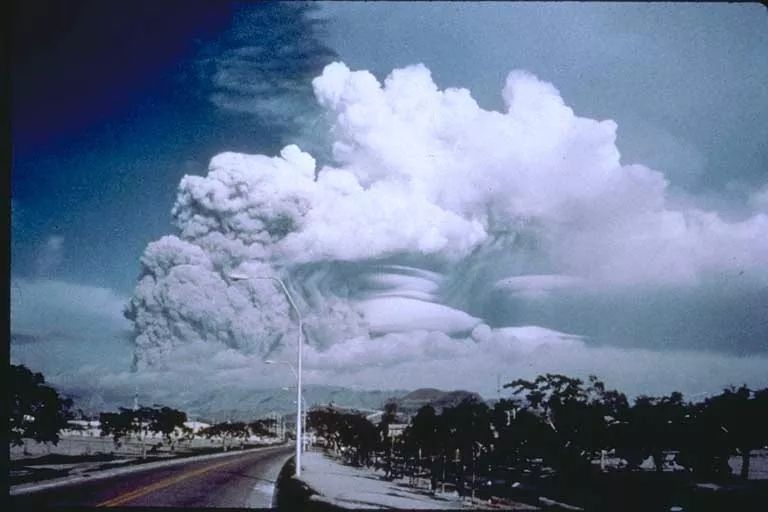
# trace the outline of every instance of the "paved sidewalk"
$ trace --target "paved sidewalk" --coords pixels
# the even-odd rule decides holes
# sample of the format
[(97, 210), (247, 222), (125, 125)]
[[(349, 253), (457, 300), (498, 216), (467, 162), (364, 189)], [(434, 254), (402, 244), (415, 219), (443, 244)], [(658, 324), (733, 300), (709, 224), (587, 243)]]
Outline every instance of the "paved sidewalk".
[(321, 496), (314, 498), (345, 508), (375, 509), (380, 508), (419, 509), (498, 509), (478, 501), (474, 504), (467, 501), (462, 502), (456, 494), (433, 495), (430, 490), (414, 488), (407, 485), (407, 479), (388, 481), (382, 478), (382, 474), (367, 469), (348, 466), (319, 452), (307, 452), (302, 455), (302, 480)]

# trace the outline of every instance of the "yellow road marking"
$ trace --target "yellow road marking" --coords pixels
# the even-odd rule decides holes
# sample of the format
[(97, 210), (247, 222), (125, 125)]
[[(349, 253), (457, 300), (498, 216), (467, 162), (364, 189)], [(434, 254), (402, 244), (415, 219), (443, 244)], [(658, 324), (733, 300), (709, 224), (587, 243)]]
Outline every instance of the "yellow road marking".
[(188, 479), (205, 473), (210, 471), (239, 461), (240, 457), (235, 460), (231, 460), (226, 462), (216, 464), (162, 480), (155, 483), (118, 496), (109, 500), (100, 503), (95, 506), (99, 507), (109, 507), (118, 506), (155, 491), (175, 484)]

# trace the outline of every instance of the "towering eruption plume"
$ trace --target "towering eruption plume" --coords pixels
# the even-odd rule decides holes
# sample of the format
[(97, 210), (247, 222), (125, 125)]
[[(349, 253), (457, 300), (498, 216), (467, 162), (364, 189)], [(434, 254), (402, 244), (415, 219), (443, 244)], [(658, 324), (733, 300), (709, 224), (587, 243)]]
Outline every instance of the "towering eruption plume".
[(149, 244), (142, 259), (142, 274), (126, 315), (134, 324), (137, 368), (171, 365), (178, 354), (203, 348), (200, 358), (225, 349), (261, 358), (290, 346), (296, 334), (283, 293), (268, 280), (233, 281), (230, 275), (279, 276), (288, 283), (307, 319), (309, 371), (465, 358), (481, 351), (504, 362), (545, 346), (558, 350), (582, 345), (582, 339), (539, 327), (512, 327), (493, 314), (490, 294), (515, 294), (533, 299), (565, 290), (697, 283), (728, 268), (748, 269), (760, 282), (768, 282), (768, 216), (761, 214), (730, 224), (711, 211), (671, 209), (666, 198), (667, 181), (661, 173), (639, 165), (622, 165), (616, 144), (616, 123), (577, 117), (554, 86), (523, 71), (511, 71), (502, 92), (506, 112), (482, 110), (466, 89), (438, 89), (423, 64), (395, 70), (381, 83), (368, 71), (351, 71), (343, 63), (332, 63), (313, 82), (316, 97), (331, 119), (333, 165), (318, 167), (313, 156), (290, 144), (277, 157), (224, 153), (213, 157), (207, 176), (185, 176), (172, 211), (178, 232)]

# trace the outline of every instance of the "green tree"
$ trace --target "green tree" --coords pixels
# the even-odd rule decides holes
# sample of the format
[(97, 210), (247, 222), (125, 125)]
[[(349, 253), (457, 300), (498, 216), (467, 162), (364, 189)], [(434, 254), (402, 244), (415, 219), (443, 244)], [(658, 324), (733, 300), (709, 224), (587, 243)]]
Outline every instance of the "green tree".
[(259, 419), (253, 421), (248, 424), (249, 429), (253, 435), (267, 436), (272, 435), (272, 431), (275, 421), (271, 419)]
[(137, 410), (125, 408), (119, 408), (119, 413), (104, 413), (100, 414), (101, 432), (102, 437), (111, 435), (116, 446), (120, 446), (122, 438), (135, 436), (139, 439), (141, 458), (146, 458), (146, 439), (150, 431), (150, 425), (154, 415), (154, 411), (148, 407), (141, 407)]
[(11, 365), (10, 377), (11, 396), (10, 419), (10, 441), (13, 446), (23, 445), (23, 438), (31, 438), (38, 442), (57, 444), (60, 439), (59, 432), (67, 426), (67, 421), (72, 417), (71, 408), (73, 403), (70, 399), (61, 397), (55, 389), (45, 384), (45, 379), (41, 373), (34, 373), (22, 365)]
[(421, 407), (413, 418), (410, 424), (403, 433), (404, 445), (408, 453), (412, 455), (417, 453), (420, 449), (423, 456), (428, 458), (438, 454), (441, 448), (442, 434), (439, 428), (439, 421), (435, 409), (430, 405), (426, 405)]
[(472, 460), (475, 444), (488, 445), (493, 439), (490, 420), (490, 412), (488, 407), (485, 403), (471, 399), (466, 399), (455, 406), (445, 408), (441, 415), (449, 450), (459, 449), (462, 460)]
[(139, 439), (141, 446), (141, 458), (146, 457), (146, 439), (150, 432), (161, 433), (173, 450), (174, 439), (173, 435), (183, 428), (187, 417), (185, 413), (172, 408), (157, 405), (153, 407), (141, 407), (136, 410), (125, 408), (119, 408), (118, 413), (108, 412), (100, 414), (101, 436), (112, 436), (115, 446), (120, 446), (121, 439), (131, 436), (135, 436)]
[(740, 477), (746, 480), (749, 474), (751, 452), (768, 444), (768, 389), (759, 390), (754, 392), (744, 385), (738, 388), (728, 388), (718, 395), (707, 399), (697, 407), (695, 437), (698, 448), (690, 445), (686, 451), (689, 459), (694, 459), (692, 452), (696, 451), (710, 455), (707, 461), (699, 461), (700, 471), (708, 472), (710, 476), (723, 476), (730, 473), (730, 469), (727, 465), (727, 454), (739, 454), (742, 459)]
[(534, 449), (562, 475), (570, 477), (586, 477), (591, 470), (591, 461), (600, 451), (609, 447), (612, 435), (610, 425), (627, 412), (628, 405), (626, 397), (618, 391), (606, 389), (604, 383), (595, 376), (590, 376), (586, 384), (580, 379), (557, 374), (539, 375), (534, 381), (519, 379), (505, 385), (505, 388), (512, 388), (515, 395), (521, 395), (525, 398), (526, 408), (549, 426), (552, 432), (545, 432), (537, 421), (524, 413), (521, 420), (530, 431), (531, 439), (537, 443)]
[(174, 448), (174, 435), (182, 432), (185, 427), (184, 424), (187, 420), (187, 415), (183, 412), (169, 407), (161, 406), (156, 406), (156, 408), (148, 410), (149, 430), (153, 432), (161, 433), (172, 449)]
[(323, 438), (328, 442), (330, 448), (337, 452), (341, 446), (341, 415), (333, 409), (329, 408), (311, 410), (308, 415), (308, 426), (313, 429)]
[(410, 424), (404, 431), (402, 435), (404, 449), (407, 456), (417, 459), (420, 465), (427, 463), (430, 469), (432, 490), (436, 488), (437, 477), (441, 469), (439, 464), (446, 453), (444, 432), (441, 428), (440, 420), (434, 408), (430, 405), (423, 405), (412, 419)]
[(684, 402), (682, 393), (674, 392), (667, 396), (653, 397), (642, 395), (636, 398), (633, 406), (620, 416), (618, 423), (613, 427), (614, 443), (618, 455), (625, 459), (631, 468), (636, 468), (648, 456), (652, 456), (657, 472), (663, 471), (663, 464), (666, 451), (679, 449), (690, 425), (691, 411), (690, 406)]
[(345, 445), (352, 448), (351, 461), (353, 465), (370, 464), (370, 454), (376, 449), (379, 444), (379, 433), (375, 425), (374, 425), (362, 415), (356, 414), (342, 414), (340, 418), (340, 440)]
[(396, 422), (397, 414), (397, 404), (393, 402), (387, 402), (385, 406), (381, 421), (378, 427), (379, 437), (387, 458), (387, 467), (392, 468), (392, 460), (394, 448), (394, 440), (390, 430), (390, 425)]
[(440, 416), (439, 432), (441, 432), (443, 441), (446, 448), (446, 462), (452, 459), (451, 454), (458, 459), (455, 472), (459, 489), (463, 489), (464, 483), (467, 473), (476, 474), (478, 469), (482, 467), (493, 442), (493, 434), (491, 428), (489, 407), (483, 402), (470, 398), (454, 406), (444, 408)]
[(120, 446), (122, 439), (134, 433), (138, 433), (138, 430), (132, 409), (120, 408), (118, 412), (102, 412), (99, 417), (101, 436), (111, 436), (115, 445)]
[(532, 459), (542, 456), (541, 448), (548, 449), (556, 443), (555, 433), (547, 423), (539, 416), (527, 408), (519, 400), (511, 399), (502, 399), (497, 402), (491, 412), (491, 421), (495, 433), (493, 458), (495, 465), (512, 466), (523, 464)]
[(216, 437), (221, 440), (223, 450), (226, 451), (232, 447), (234, 441), (239, 439), (242, 447), (244, 440), (249, 436), (249, 426), (242, 422), (232, 422), (228, 421), (215, 424), (203, 430), (201, 433), (209, 439)]
[(380, 446), (379, 430), (368, 420), (360, 414), (348, 413), (343, 413), (330, 408), (325, 409), (315, 409), (310, 411), (308, 417), (308, 425), (312, 428), (321, 436), (328, 441), (331, 448), (337, 451), (345, 450), (348, 454), (349, 460), (354, 465), (366, 464), (370, 463), (370, 454)]

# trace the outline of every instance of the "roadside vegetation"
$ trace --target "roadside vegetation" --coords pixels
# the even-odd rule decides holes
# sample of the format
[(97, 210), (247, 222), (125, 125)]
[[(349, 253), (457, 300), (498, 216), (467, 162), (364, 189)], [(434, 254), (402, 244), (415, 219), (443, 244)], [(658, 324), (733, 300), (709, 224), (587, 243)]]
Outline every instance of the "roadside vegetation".
[[(309, 423), (327, 442), (327, 447), (351, 464), (381, 469), (388, 478), (404, 476), (426, 480), (433, 491), (446, 488), (485, 499), (508, 498), (524, 500), (544, 495), (589, 508), (600, 508), (611, 502), (613, 506), (632, 507), (631, 500), (635, 498), (638, 507), (667, 505), (701, 498), (702, 489), (732, 488), (738, 492), (768, 492), (763, 482), (748, 482), (752, 452), (768, 448), (768, 389), (729, 388), (698, 402), (686, 401), (678, 391), (662, 397), (640, 396), (630, 403), (625, 394), (608, 388), (594, 375), (585, 380), (549, 373), (531, 381), (520, 379), (505, 384), (510, 396), (491, 405), (473, 398), (439, 411), (429, 405), (421, 407), (399, 437), (386, 435), (395, 413), (391, 405), (377, 427), (360, 415), (330, 410), (311, 410)], [(741, 462), (735, 473), (729, 463), (735, 456)]]
[(45, 379), (41, 373), (35, 373), (22, 365), (11, 365), (9, 374), (10, 394), (10, 411), (9, 418), (10, 442), (11, 446), (21, 446), (25, 438), (32, 439), (37, 442), (58, 444), (60, 438), (59, 434), (61, 430), (67, 427), (67, 421), (73, 417), (71, 409), (72, 401), (59, 395), (55, 389), (45, 383)]
[(12, 485), (97, 470), (152, 461), (160, 458), (179, 457), (277, 444), (285, 441), (279, 434), (275, 417), (255, 419), (249, 422), (224, 421), (212, 424), (188, 421), (186, 412), (158, 404), (133, 408), (122, 408), (89, 416), (79, 410), (73, 412), (73, 401), (61, 395), (51, 386), (47, 384), (42, 374), (33, 372), (22, 365), (11, 365), (10, 384), (9, 444), (11, 448), (10, 481)]

